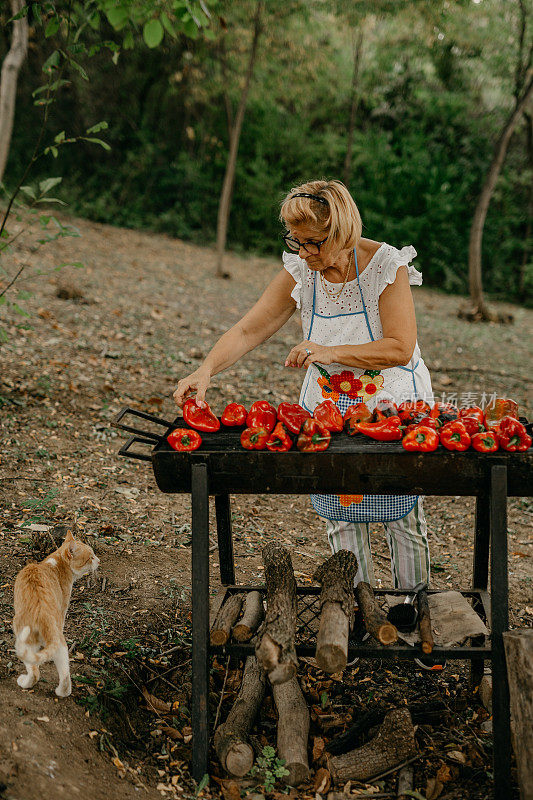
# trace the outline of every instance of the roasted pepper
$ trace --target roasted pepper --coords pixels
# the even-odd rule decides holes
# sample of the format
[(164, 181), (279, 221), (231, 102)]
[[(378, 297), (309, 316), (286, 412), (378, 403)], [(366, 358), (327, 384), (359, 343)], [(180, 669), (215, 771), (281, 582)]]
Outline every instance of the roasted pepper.
[(184, 402), (183, 411), (183, 418), (186, 423), (197, 430), (208, 432), (213, 432), (220, 429), (220, 420), (215, 416), (207, 403), (203, 408), (198, 406), (194, 398), (190, 398)]
[(241, 434), (240, 438), (241, 444), (245, 449), (252, 450), (261, 450), (265, 449), (266, 443), (269, 437), (270, 433), (265, 427), (247, 427)]
[(317, 452), (326, 450), (330, 444), (331, 436), (330, 431), (320, 422), (315, 419), (306, 419), (302, 426), (301, 432), (297, 440), (297, 448), (303, 452)]
[(339, 432), (343, 430), (343, 418), (341, 413), (335, 404), (330, 400), (325, 400), (314, 409), (313, 418), (319, 422), (332, 432)]
[(499, 449), (498, 434), (493, 430), (476, 433), (471, 437), (471, 444), (474, 449), (479, 452), (494, 452)]
[(443, 427), (447, 423), (458, 419), (459, 415), (458, 408), (454, 405), (450, 403), (444, 403), (436, 402), (430, 411), (429, 416), (435, 419), (437, 423), (437, 428)]
[(469, 448), (471, 442), (471, 438), (461, 420), (455, 420), (445, 424), (439, 431), (440, 441), (443, 446), (450, 450), (465, 451)]
[(184, 428), (177, 428), (166, 437), (169, 444), (174, 450), (182, 452), (185, 451), (192, 451), (198, 449), (202, 442), (201, 436), (197, 431)]
[(407, 426), (404, 431), (404, 435), (408, 433), (415, 428), (421, 426), (429, 427), (436, 430), (437, 426), (437, 422), (434, 418), (427, 416), (424, 412), (420, 412), (412, 416), (412, 422), (408, 423), (406, 418), (402, 423), (402, 424)]
[(343, 418), (345, 425), (351, 417), (355, 417), (357, 422), (371, 422), (373, 414), (363, 402), (360, 403), (349, 405), (344, 413)]
[(478, 419), (482, 423), (484, 423), (484, 413), (482, 409), (478, 406), (471, 406), (467, 407), (462, 407), (459, 411), (459, 420), (468, 417), (474, 417)]
[(297, 403), (293, 404), (285, 402), (279, 404), (277, 412), (277, 419), (285, 425), (288, 430), (294, 434), (298, 434), (300, 432), (303, 422), (307, 419), (311, 417), (311, 414)]
[(246, 423), (248, 427), (262, 427), (267, 429), (269, 433), (273, 431), (277, 421), (277, 413), (275, 408), (267, 401), (257, 401), (253, 403), (247, 416)]
[(293, 441), (286, 428), (281, 420), (276, 425), (266, 442), (266, 448), (271, 451), (280, 452), (284, 452), (290, 450), (293, 444)]
[(480, 420), (478, 416), (464, 416), (460, 417), (459, 421), (463, 423), (466, 429), (470, 436), (484, 431), (485, 427), (483, 423), (483, 419)]
[(406, 450), (411, 451), (430, 452), (436, 450), (439, 444), (439, 436), (435, 429), (424, 425), (420, 425), (412, 428), (403, 438), (402, 445)]
[(496, 430), (500, 447), (504, 450), (511, 452), (524, 452), (532, 445), (532, 438), (528, 435), (524, 425), (514, 418), (510, 416), (505, 416), (500, 422)]
[(484, 409), (484, 419), (486, 428), (491, 429), (497, 427), (500, 421), (506, 416), (513, 418), (518, 419), (518, 404), (513, 400), (505, 398), (497, 398)]
[(358, 432), (362, 433), (370, 437), (379, 441), (396, 441), (402, 439), (403, 432), (400, 427), (401, 421), (399, 416), (392, 416), (380, 422), (366, 423), (358, 423), (357, 428)]
[(429, 405), (424, 400), (411, 400), (402, 402), (398, 407), (398, 414), (403, 423), (410, 424), (414, 422), (416, 417), (420, 414), (424, 416), (428, 415), (431, 409)]
[(396, 404), (391, 399), (383, 399), (378, 401), (373, 413), (373, 422), (379, 422), (391, 417), (399, 416)]
[(246, 424), (247, 416), (247, 410), (243, 405), (234, 402), (227, 405), (222, 415), (221, 420), (222, 424), (226, 426), (242, 426)]

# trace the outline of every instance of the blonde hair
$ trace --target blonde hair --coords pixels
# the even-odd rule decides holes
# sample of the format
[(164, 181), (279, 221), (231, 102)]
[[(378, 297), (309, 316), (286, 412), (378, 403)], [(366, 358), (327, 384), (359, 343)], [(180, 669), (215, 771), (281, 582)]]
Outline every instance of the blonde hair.
[[(355, 248), (362, 235), (362, 220), (356, 204), (346, 186), (339, 180), (313, 180), (292, 188), (281, 203), (280, 220), (287, 226), (309, 225), (317, 228), (317, 232), (322, 232), (327, 239), (327, 245), (334, 250)], [(301, 192), (317, 195), (327, 201), (327, 205), (317, 200), (305, 197), (292, 198), (293, 194)]]

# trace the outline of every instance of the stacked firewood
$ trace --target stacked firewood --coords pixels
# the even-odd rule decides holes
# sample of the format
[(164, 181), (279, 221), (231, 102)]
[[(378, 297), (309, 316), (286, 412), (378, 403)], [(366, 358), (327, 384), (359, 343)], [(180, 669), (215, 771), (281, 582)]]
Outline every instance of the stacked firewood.
[[(211, 644), (226, 644), (231, 634), (239, 641), (254, 641), (256, 655), (247, 657), (240, 692), (225, 722), (216, 729), (214, 741), (216, 752), (224, 769), (233, 776), (244, 776), (253, 765), (254, 753), (248, 737), (265, 694), (268, 678), (278, 715), (277, 744), (279, 758), (284, 760), (287, 774), (283, 780), (295, 787), (310, 777), (308, 754), (309, 713), (297, 676), (298, 663), (295, 646), (297, 611), (297, 589), (290, 555), (284, 546), (270, 542), (263, 551), (266, 597), (266, 612), (259, 592), (230, 596), (217, 615), (211, 629)], [(355, 613), (354, 578), (358, 567), (353, 552), (342, 550), (332, 556), (316, 570), (314, 578), (320, 585), (320, 621), (317, 637), (316, 662), (320, 669), (331, 674), (341, 672), (347, 664), (349, 634), (354, 625)], [(403, 708), (386, 716), (373, 739), (365, 745), (342, 755), (329, 755), (323, 759), (334, 780), (341, 782), (350, 779), (364, 780), (415, 755), (414, 728), (408, 708)], [(359, 583), (356, 592), (367, 630), (380, 643), (386, 645), (396, 641), (399, 633), (377, 606), (370, 585)]]

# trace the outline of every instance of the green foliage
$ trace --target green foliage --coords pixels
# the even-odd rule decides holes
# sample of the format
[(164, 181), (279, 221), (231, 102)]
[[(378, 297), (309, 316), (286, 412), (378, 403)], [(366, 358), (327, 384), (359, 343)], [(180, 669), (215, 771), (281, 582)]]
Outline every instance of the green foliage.
[(289, 771), (284, 767), (285, 761), (276, 757), (276, 752), (274, 748), (270, 746), (263, 747), (261, 756), (258, 756), (255, 764), (250, 771), (251, 776), (259, 776), (263, 781), (262, 786), (265, 793), (270, 793), (273, 789), (277, 780), (289, 774)]
[[(414, 244), (425, 284), (458, 293), (467, 293), (468, 239), (471, 219), (499, 132), (511, 106), (518, 45), (518, 4), (507, 5), (504, 14), (497, 0), (426, 3), (422, 0), (382, 4), (379, 14), (374, 3), (315, 2), (284, 4), (270, 0), (265, 6), (264, 28), (240, 142), (227, 246), (237, 250), (280, 255), (279, 202), (290, 188), (305, 179), (343, 176), (351, 98), (353, 34), (363, 24), (363, 43), (351, 171), (348, 182), (363, 217), (363, 235), (399, 246)], [(77, 213), (106, 223), (157, 230), (206, 245), (215, 239), (219, 197), (228, 153), (228, 107), (235, 114), (247, 58), (255, 0), (207, 2), (178, 0), (86, 0), (76, 4), (75, 34), (69, 47), (59, 40), (65, 25), (63, 17), (56, 32), (38, 43), (19, 93), (16, 130), (7, 175), (19, 175), (31, 146), (38, 115), (48, 108), (53, 130), (33, 171), (37, 179), (62, 175), (61, 198)], [(483, 276), (485, 291), (500, 298), (532, 304), (531, 232), (527, 225), (532, 169), (524, 124), (515, 133), (488, 213), (483, 240)], [(42, 4), (42, 26), (48, 26), (55, 3)], [(46, 65), (47, 84), (37, 85), (37, 63)], [(87, 82), (72, 60), (91, 78)], [(25, 99), (33, 93), (34, 107)]]

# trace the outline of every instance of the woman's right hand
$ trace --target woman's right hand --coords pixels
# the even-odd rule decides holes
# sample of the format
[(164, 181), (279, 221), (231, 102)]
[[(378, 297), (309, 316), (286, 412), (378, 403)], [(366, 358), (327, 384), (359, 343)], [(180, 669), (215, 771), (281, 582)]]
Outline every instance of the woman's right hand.
[(193, 373), (179, 381), (176, 389), (173, 394), (173, 398), (177, 405), (182, 407), (187, 399), (192, 396), (196, 396), (197, 403), (201, 408), (204, 402), (207, 389), (210, 384), (211, 375), (210, 370), (204, 367), (200, 367)]

